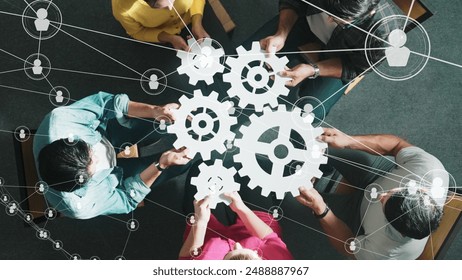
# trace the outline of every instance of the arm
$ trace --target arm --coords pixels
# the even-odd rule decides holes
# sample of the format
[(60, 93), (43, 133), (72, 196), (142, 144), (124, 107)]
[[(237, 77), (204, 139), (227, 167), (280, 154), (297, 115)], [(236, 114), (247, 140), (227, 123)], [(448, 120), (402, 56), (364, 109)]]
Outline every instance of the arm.
[[(336, 250), (340, 253), (347, 256), (352, 257), (350, 253), (345, 250), (345, 244), (349, 238), (355, 237), (350, 228), (331, 211), (329, 211), (326, 216), (320, 219), (320, 224), (324, 231), (328, 237), (329, 241)], [(313, 188), (308, 190), (302, 187), (298, 190), (300, 190), (300, 195), (296, 199), (302, 204), (312, 209), (315, 214), (318, 215), (322, 214), (325, 210), (327, 206), (324, 201), (320, 194)]]
[(205, 38), (209, 38), (210, 36), (205, 30), (202, 24), (204, 5), (205, 7), (205, 1), (203, 0), (194, 0), (191, 7), (189, 12), (191, 17), (192, 32), (194, 36), (197, 40)]
[(274, 53), (280, 51), (284, 46), (286, 40), (289, 34), (298, 18), (298, 15), (295, 10), (291, 9), (284, 9), (280, 11), (278, 29), (275, 35), (267, 37), (261, 40), (260, 43), (262, 49), (269, 53)]
[(179, 257), (182, 258), (190, 257), (190, 251), (195, 248), (199, 248), (203, 246), (208, 222), (209, 222), (211, 213), (209, 206), (209, 196), (200, 201), (194, 201), (195, 216), (197, 221), (195, 225), (191, 229), (179, 253)]
[(273, 233), (273, 230), (257, 216), (256, 216), (254, 212), (247, 207), (243, 202), (240, 196), (237, 192), (226, 194), (223, 195), (228, 198), (232, 201), (230, 205), (231, 209), (238, 214), (239, 217), (243, 222), (246, 228), (252, 235), (262, 239), (269, 235), (269, 234)]
[[(309, 64), (299, 64), (293, 68), (283, 71), (279, 72), (282, 77), (288, 77), (292, 79), (288, 81), (286, 83), (287, 86), (295, 86), (307, 78), (313, 76), (315, 73), (314, 67)], [(330, 59), (324, 60), (317, 63), (317, 65), (319, 68), (320, 72), (319, 76), (324, 77), (341, 78), (343, 69), (342, 66), (342, 62), (340, 58), (332, 58)]]
[(396, 136), (384, 134), (376, 135), (364, 135), (350, 136), (336, 129), (328, 128), (324, 128), (324, 133), (320, 136), (320, 140), (328, 144), (332, 147), (340, 149), (348, 148), (367, 152), (374, 155), (380, 154), (381, 155), (389, 155), (396, 156), (404, 148), (412, 146), (410, 143)]
[(167, 117), (171, 121), (175, 120), (174, 116), (172, 113), (171, 109), (178, 109), (179, 105), (175, 103), (170, 103), (163, 106), (153, 105), (142, 103), (130, 101), (128, 104), (128, 110), (127, 115), (128, 117), (147, 118), (152, 118), (158, 120)]

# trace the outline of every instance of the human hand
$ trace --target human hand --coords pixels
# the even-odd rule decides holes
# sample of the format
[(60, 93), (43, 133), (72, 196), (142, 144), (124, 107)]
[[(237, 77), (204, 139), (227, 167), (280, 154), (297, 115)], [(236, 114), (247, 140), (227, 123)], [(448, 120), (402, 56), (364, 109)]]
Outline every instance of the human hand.
[(268, 54), (273, 54), (279, 51), (283, 48), (285, 43), (286, 37), (279, 35), (275, 34), (277, 35), (270, 36), (260, 40), (260, 43), (261, 49), (265, 50)]
[(305, 206), (306, 206), (312, 209), (315, 214), (318, 215), (322, 214), (325, 210), (326, 209), (326, 205), (322, 197), (319, 193), (318, 191), (313, 188), (307, 189), (304, 187), (299, 187), (300, 195), (296, 197), (296, 200)]
[(190, 151), (186, 148), (184, 147), (180, 149), (172, 149), (167, 151), (162, 154), (159, 160), (160, 167), (164, 169), (175, 165), (184, 165), (188, 163), (191, 159), (187, 156), (189, 152)]
[(332, 128), (323, 128), (324, 132), (324, 133), (316, 139), (326, 143), (331, 147), (341, 149), (347, 148), (351, 143), (352, 139), (346, 134), (336, 129)]
[(247, 209), (249, 208), (243, 203), (242, 199), (237, 191), (233, 191), (235, 192), (228, 193), (224, 193), (223, 196), (231, 201), (230, 205), (229, 205), (232, 210), (237, 213)]
[(192, 30), (192, 32), (196, 40), (197, 40), (200, 42), (205, 38), (210, 38), (210, 35), (206, 32), (201, 23), (196, 23), (198, 24), (193, 25)]
[(175, 49), (184, 51), (189, 52), (190, 50), (190, 48), (186, 42), (181, 36), (177, 35), (170, 35), (168, 40), (172, 45)]
[(210, 197), (206, 196), (205, 198), (199, 201), (195, 200), (194, 199), (193, 205), (194, 203), (194, 209), (195, 217), (197, 221), (197, 224), (207, 225), (210, 219), (211, 211), (209, 205), (210, 201)]
[(155, 120), (159, 121), (163, 120), (167, 122), (171, 122), (175, 121), (175, 117), (172, 113), (171, 109), (177, 109), (181, 106), (180, 105), (176, 103), (171, 103), (161, 106), (154, 106), (153, 109), (153, 115)]
[(286, 70), (279, 73), (281, 77), (287, 77), (292, 79), (286, 82), (286, 86), (288, 86), (293, 87), (297, 85), (305, 79), (314, 75), (315, 73), (314, 67), (308, 64), (300, 64), (291, 69), (290, 68), (286, 68)]

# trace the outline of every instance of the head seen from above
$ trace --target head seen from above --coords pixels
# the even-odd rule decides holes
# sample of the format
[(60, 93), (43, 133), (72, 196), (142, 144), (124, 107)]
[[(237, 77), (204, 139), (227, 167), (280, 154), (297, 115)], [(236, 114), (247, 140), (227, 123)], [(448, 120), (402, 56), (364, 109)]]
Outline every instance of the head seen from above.
[(167, 9), (172, 10), (175, 0), (145, 0), (145, 1), (151, 8), (158, 9)]

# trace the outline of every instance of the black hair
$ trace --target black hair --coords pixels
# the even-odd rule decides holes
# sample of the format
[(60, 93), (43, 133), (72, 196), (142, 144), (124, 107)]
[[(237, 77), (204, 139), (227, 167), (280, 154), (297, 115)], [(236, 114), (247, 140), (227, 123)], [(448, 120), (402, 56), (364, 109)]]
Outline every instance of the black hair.
[(66, 139), (60, 139), (49, 144), (42, 149), (39, 154), (38, 161), (40, 177), (51, 187), (59, 191), (71, 192), (81, 187), (81, 184), (76, 184), (75, 179), (81, 176), (87, 180), (90, 176), (88, 169), (91, 162), (90, 146), (85, 142), (81, 140), (76, 140), (76, 142), (71, 145), (67, 144)]
[[(414, 194), (409, 194), (407, 190), (404, 189), (393, 193), (386, 202), (384, 208), (384, 212), (387, 219), (396, 230), (405, 236), (416, 239), (421, 239), (426, 237), (438, 227), (443, 214), (443, 210), (441, 206), (437, 205), (434, 199), (427, 193), (420, 191)], [(425, 197), (427, 196), (429, 201), (428, 205), (425, 204)]]
[(380, 0), (325, 0), (326, 6), (327, 11), (344, 20), (363, 21), (371, 17), (373, 11), (379, 4)]

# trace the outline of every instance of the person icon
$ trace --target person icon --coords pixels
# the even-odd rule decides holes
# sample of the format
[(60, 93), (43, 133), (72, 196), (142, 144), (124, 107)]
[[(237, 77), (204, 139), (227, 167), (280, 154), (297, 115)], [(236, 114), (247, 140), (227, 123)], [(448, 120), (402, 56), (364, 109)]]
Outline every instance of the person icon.
[(83, 184), (85, 180), (84, 179), (83, 175), (79, 175), (78, 182), (81, 184)]
[(30, 222), (32, 219), (31, 215), (29, 214), (28, 213), (25, 217), (27, 222)]
[(162, 119), (160, 121), (159, 129), (161, 130), (165, 130), (167, 126), (166, 124), (166, 120)]
[(201, 48), (201, 53), (202, 55), (200, 57), (200, 67), (203, 68), (210, 68), (213, 64), (213, 57), (211, 56), (212, 52), (212, 50), (209, 46), (205, 46)]
[(60, 90), (59, 89), (56, 93), (55, 99), (57, 103), (62, 103), (64, 101), (63, 92)]
[(55, 247), (56, 249), (60, 249), (61, 247), (61, 246), (60, 242), (55, 242)]
[(196, 220), (195, 221), (195, 216), (193, 215), (191, 215), (189, 219), (190, 224), (193, 225), (195, 224)]
[(78, 260), (78, 256), (74, 255), (73, 258), (73, 260)]
[(9, 212), (10, 214), (14, 214), (15, 212), (15, 208), (12, 206), (9, 207)]
[(47, 19), (48, 13), (46, 9), (45, 8), (41, 8), (36, 11), (37, 18), (34, 22), (36, 30), (39, 32), (44, 32), (48, 31), (50, 25), (50, 21)]
[(44, 193), (45, 191), (45, 187), (43, 183), (40, 183), (39, 186), (38, 190), (40, 193)]
[(159, 86), (158, 77), (156, 74), (152, 74), (150, 77), (149, 85), (148, 83), (150, 89), (153, 90), (157, 90)]
[(4, 196), (3, 194), (2, 199), (4, 202), (8, 202), (8, 198), (5, 194)]
[(47, 215), (49, 218), (53, 218), (54, 216), (54, 214), (52, 210), (50, 209), (49, 208)]
[(351, 242), (350, 240), (349, 247), (349, 248), (351, 252), (355, 252), (357, 248), (356, 245), (356, 243), (353, 239)]
[(124, 151), (124, 155), (126, 156), (130, 156), (131, 150), (130, 152), (130, 147), (129, 146), (125, 146)]
[(34, 60), (32, 70), (34, 75), (41, 75), (43, 71), (43, 67), (40, 65), (42, 64), (41, 60), (37, 58), (37, 59)]
[(437, 177), (432, 180), (432, 184), (431, 193), (433, 197), (434, 198), (436, 199), (443, 198), (445, 190), (444, 191), (443, 184), (443, 179), (439, 177)]
[(72, 133), (68, 135), (68, 139), (67, 139), (69, 143), (72, 143), (70, 144), (74, 143), (75, 139), (74, 135)]
[(48, 238), (48, 233), (45, 231), (43, 231), (43, 237), (44, 239)]
[(197, 257), (199, 255), (199, 251), (198, 248), (194, 248), (192, 252), (193, 255)]
[(20, 139), (25, 139), (26, 137), (25, 129), (20, 129), (19, 136)]
[(230, 108), (229, 106), (228, 110), (228, 114), (230, 115), (234, 115), (236, 111), (235, 105), (234, 101), (229, 101)]
[(130, 192), (130, 197), (134, 198), (136, 194), (135, 191), (136, 190), (131, 189)]
[(316, 159), (320, 158), (322, 153), (320, 147), (320, 146), (315, 144), (312, 149), (311, 154), (314, 159)]
[(378, 195), (376, 186), (375, 188), (374, 186), (371, 190), (370, 197), (371, 195), (371, 199), (375, 199), (373, 200), (377, 199)]
[(408, 189), (408, 193), (412, 195), (417, 193), (417, 182), (414, 180), (409, 180), (409, 182), (407, 184)]
[(42, 238), (44, 237), (44, 232), (45, 231), (41, 230), (39, 232), (39, 237)]
[(310, 103), (306, 103), (303, 108), (303, 112), (301, 116), (303, 120), (304, 123), (312, 123), (314, 120), (314, 116), (313, 112), (312, 112), (314, 108), (313, 107)]
[(273, 209), (272, 213), (272, 217), (275, 219), (278, 219), (279, 218), (279, 214), (278, 209)]
[(134, 221), (131, 221), (130, 224), (130, 229), (134, 230), (136, 227), (136, 225)]
[(232, 149), (233, 147), (233, 140), (232, 139), (228, 139), (227, 141), (226, 139), (226, 148), (228, 149)]
[(408, 63), (410, 55), (410, 50), (404, 46), (407, 40), (407, 35), (403, 30), (399, 29), (394, 29), (396, 30), (391, 31), (388, 37), (388, 40), (391, 46), (385, 50), (385, 55), (388, 63), (390, 67), (405, 67)]

